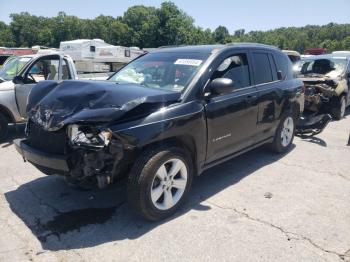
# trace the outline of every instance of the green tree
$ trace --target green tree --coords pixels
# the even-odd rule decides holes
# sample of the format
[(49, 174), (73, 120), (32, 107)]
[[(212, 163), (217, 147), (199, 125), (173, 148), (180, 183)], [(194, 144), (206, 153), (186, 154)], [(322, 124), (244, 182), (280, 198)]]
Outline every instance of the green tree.
[(60, 12), (54, 17), (35, 16), (25, 12), (10, 15), (11, 21), (10, 25), (0, 22), (0, 45), (9, 46), (22, 46), (43, 45), (54, 47), (58, 47), (61, 41), (83, 38), (93, 39), (100, 38), (111, 44), (130, 46), (149, 47), (156, 47), (168, 45), (205, 44), (236, 42), (253, 42), (273, 45), (283, 49), (290, 49), (302, 52), (307, 48), (322, 47), (329, 51), (350, 49), (350, 24), (341, 24), (331, 23), (322, 26), (310, 25), (302, 27), (284, 27), (266, 31), (255, 31), (247, 32), (243, 29), (237, 29), (232, 36), (225, 26), (220, 26), (213, 31), (195, 26), (193, 18), (180, 9), (173, 2), (163, 2), (160, 8), (150, 7), (140, 5), (131, 7), (120, 17), (105, 16), (101, 15), (93, 19), (83, 19)]
[(122, 22), (118, 20), (116, 20), (112, 22), (110, 30), (111, 38), (110, 44), (119, 45), (129, 46), (133, 44), (133, 38), (132, 40), (133, 34), (133, 33), (131, 29), (125, 24)]
[(5, 24), (6, 23), (0, 21), (0, 46), (3, 46), (12, 47), (16, 45), (14, 38), (9, 26)]
[(189, 16), (184, 12), (177, 7), (174, 3), (170, 2), (163, 2), (160, 9), (158, 11), (159, 22), (158, 37), (155, 46), (174, 45), (188, 44), (192, 42), (192, 32), (195, 30), (193, 18)]
[(159, 19), (157, 15), (157, 9), (153, 7), (148, 7), (142, 5), (138, 6), (134, 6), (129, 8), (124, 14), (123, 18), (123, 22), (131, 29), (133, 34), (132, 39), (132, 45), (138, 46), (143, 48), (144, 47), (152, 47), (156, 41), (158, 32), (159, 24)]
[(224, 26), (218, 26), (214, 31), (214, 40), (218, 43), (224, 44), (230, 41), (230, 39), (229, 41), (230, 35), (228, 29)]

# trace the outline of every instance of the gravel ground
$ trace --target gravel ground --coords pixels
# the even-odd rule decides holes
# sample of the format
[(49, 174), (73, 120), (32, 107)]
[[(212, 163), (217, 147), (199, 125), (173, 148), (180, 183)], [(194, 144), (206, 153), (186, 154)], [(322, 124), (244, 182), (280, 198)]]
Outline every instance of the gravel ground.
[(350, 261), (350, 146), (346, 146), (350, 130), (350, 114), (339, 122), (332, 122), (323, 133), (313, 139), (303, 140), (296, 138), (292, 150), (284, 155), (274, 155), (262, 147), (211, 169), (195, 180), (188, 203), (173, 217), (160, 223), (149, 223), (138, 218), (130, 211), (125, 199), (125, 187), (118, 184), (103, 191), (78, 191), (67, 186), (61, 178), (45, 176), (28, 163), (24, 163), (12, 144), (12, 139), (22, 135), (13, 131), (13, 137), (0, 146), (0, 261), (181, 261)]

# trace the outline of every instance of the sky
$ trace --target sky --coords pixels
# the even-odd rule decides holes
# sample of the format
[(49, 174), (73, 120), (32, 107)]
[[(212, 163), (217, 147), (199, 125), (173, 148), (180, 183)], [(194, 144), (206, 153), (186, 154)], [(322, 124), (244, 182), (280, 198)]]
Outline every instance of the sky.
[[(227, 27), (231, 33), (238, 29), (244, 28), (246, 31), (257, 30), (267, 30), (280, 27), (297, 26), (303, 26), (308, 24), (321, 25), (332, 22), (337, 23), (350, 23), (350, 0), (333, 0), (331, 1), (321, 0), (241, 0), (172, 0), (175, 4), (195, 19), (195, 24), (203, 28), (209, 28), (213, 30), (218, 26), (223, 25)], [(0, 20), (8, 24), (11, 21), (9, 17), (10, 13), (17, 13), (25, 11), (35, 15), (48, 16), (56, 16), (59, 11), (64, 11), (69, 15), (73, 15), (83, 18), (93, 18), (101, 14), (115, 17), (120, 16), (126, 11), (128, 7), (135, 5), (142, 5), (159, 7), (163, 0), (145, 0), (141, 1), (137, 0), (68, 0), (32, 0), (28, 1), (18, 0), (0, 0)]]

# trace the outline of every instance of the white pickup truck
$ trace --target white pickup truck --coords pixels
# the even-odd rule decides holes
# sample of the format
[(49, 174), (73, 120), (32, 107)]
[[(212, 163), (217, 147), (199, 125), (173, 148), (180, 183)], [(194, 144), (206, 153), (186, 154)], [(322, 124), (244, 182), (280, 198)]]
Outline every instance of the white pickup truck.
[(26, 106), (29, 93), (33, 86), (40, 81), (47, 80), (53, 80), (57, 81), (71, 79), (77, 79), (77, 73), (72, 59), (66, 55), (61, 55), (58, 53), (51, 53), (49, 54), (41, 54), (20, 56), (12, 59), (0, 70), (0, 140), (6, 137), (8, 132), (8, 124), (11, 123), (15, 124), (23, 122), (26, 120)]

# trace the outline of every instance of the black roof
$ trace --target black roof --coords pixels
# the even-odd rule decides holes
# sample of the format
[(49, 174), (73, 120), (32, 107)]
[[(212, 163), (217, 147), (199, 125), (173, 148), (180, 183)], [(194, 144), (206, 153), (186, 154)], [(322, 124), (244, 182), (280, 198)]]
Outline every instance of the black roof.
[(255, 43), (229, 43), (231, 44), (221, 45), (196, 45), (174, 46), (164, 46), (152, 51), (152, 53), (157, 52), (193, 52), (210, 53), (214, 53), (225, 49), (244, 48), (258, 48), (274, 50), (281, 50), (278, 48), (273, 46)]

